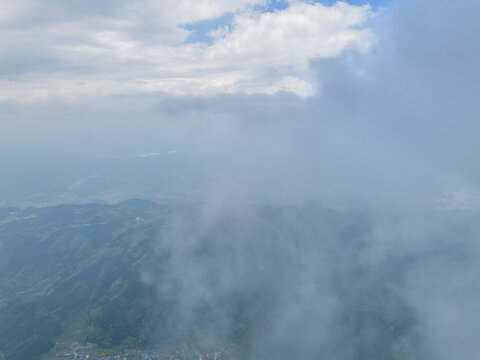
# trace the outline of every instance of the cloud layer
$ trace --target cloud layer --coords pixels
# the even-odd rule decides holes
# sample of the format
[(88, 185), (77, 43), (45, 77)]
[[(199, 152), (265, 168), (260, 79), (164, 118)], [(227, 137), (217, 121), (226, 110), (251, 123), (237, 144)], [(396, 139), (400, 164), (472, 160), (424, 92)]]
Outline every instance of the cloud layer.
[[(318, 57), (311, 46), (303, 45), (306, 55), (290, 59), (280, 51), (266, 61), (258, 55), (238, 53), (229, 60), (228, 54), (216, 55), (211, 68), (188, 67), (183, 62), (175, 63), (179, 72), (194, 74), (192, 78), (176, 78), (170, 68), (168, 82), (174, 92), (184, 87), (186, 81), (209, 94), (209, 79), (223, 67), (226, 74), (240, 63), (239, 76), (262, 73), (264, 81), (240, 82), (218, 86), (226, 91), (230, 87), (250, 93), (220, 94), (213, 96), (174, 95), (156, 92), (156, 82), (130, 82), (133, 73), (140, 78), (148, 73), (142, 52), (138, 61), (111, 57), (92, 57), (88, 67), (79, 66), (84, 59), (73, 57), (71, 62), (79, 61), (77, 67), (65, 68), (58, 63), (41, 62), (38, 57), (50, 55), (41, 51), (28, 63), (28, 57), (17, 57), (2, 87), (5, 96), (27, 102), (0, 101), (0, 148), (2, 152), (73, 154), (126, 157), (177, 150), (183, 154), (207, 154), (221, 157), (231, 183), (270, 189), (277, 194), (289, 192), (295, 197), (312, 198), (314, 191), (329, 195), (360, 191), (366, 198), (390, 199), (385, 193), (406, 202), (417, 199), (451, 208), (476, 208), (480, 184), (480, 173), (476, 164), (478, 151), (478, 94), (480, 54), (475, 40), (480, 31), (477, 19), (480, 3), (464, 0), (456, 6), (447, 1), (420, 0), (393, 2), (391, 8), (375, 19), (374, 30), (380, 42), (367, 53), (343, 51), (337, 56), (302, 62), (305, 57)], [(371, 12), (367, 8), (338, 4), (331, 7), (301, 2), (292, 2), (285, 10), (269, 12), (255, 10), (262, 4), (241, 5), (227, 22), (232, 26), (209, 26), (213, 29), (225, 29), (209, 44), (177, 43), (188, 38), (188, 31), (172, 25), (171, 29), (184, 34), (177, 40), (154, 40), (164, 48), (184, 47), (205, 54), (230, 38), (244, 39), (239, 35), (248, 33), (247, 28), (239, 25), (243, 19), (254, 27), (302, 12), (304, 8), (323, 14), (344, 14), (339, 9), (356, 10), (357, 16), (349, 24)], [(124, 37), (132, 41), (152, 39), (160, 32), (152, 31), (152, 20), (162, 12), (147, 9), (141, 23)], [(106, 2), (98, 11), (102, 19), (121, 19), (122, 7), (108, 6)], [(59, 3), (42, 16), (68, 19), (58, 25), (74, 23)], [(33, 34), (32, 24), (48, 24), (37, 11), (37, 21), (26, 22), (18, 31)], [(73, 18), (85, 22), (93, 16), (82, 6)], [(104, 40), (105, 55), (118, 49), (116, 42)], [(33, 96), (27, 96), (30, 88), (47, 101), (32, 102)], [(281, 92), (293, 88), (307, 100)], [(307, 65), (310, 73), (302, 79), (295, 72), (302, 72)], [(128, 13), (134, 19), (142, 8)], [(96, 34), (96, 25), (92, 23), (89, 28)], [(72, 86), (69, 76), (79, 80)]]
[[(368, 6), (355, 6), (340, 2), (327, 6), (317, 3), (295, 1), (288, 3), (284, 9), (265, 11), (265, 0), (225, 1), (159, 1), (144, 0), (136, 2), (75, 2), (68, 5), (55, 1), (43, 3), (25, 0), (14, 3), (2, 1), (3, 14), (0, 24), (2, 53), (0, 60), (3, 69), (0, 80), (0, 99), (20, 101), (43, 101), (57, 97), (100, 96), (161, 92), (170, 94), (206, 96), (229, 93), (273, 93), (287, 90), (305, 98), (314, 94), (314, 86), (308, 78), (309, 62), (315, 59), (335, 57), (347, 51), (367, 52), (375, 41), (374, 32), (364, 27), (373, 14)], [(186, 30), (184, 25), (194, 26), (205, 21), (210, 22), (209, 42), (187, 42), (192, 30)], [(221, 25), (218, 19), (226, 14), (233, 14), (229, 23)]]

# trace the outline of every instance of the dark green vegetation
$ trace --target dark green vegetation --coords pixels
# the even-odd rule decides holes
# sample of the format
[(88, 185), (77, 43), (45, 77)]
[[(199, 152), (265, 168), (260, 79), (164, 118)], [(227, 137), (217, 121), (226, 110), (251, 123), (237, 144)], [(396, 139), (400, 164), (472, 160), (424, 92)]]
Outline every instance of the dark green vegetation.
[[(405, 307), (386, 290), (385, 281), (355, 262), (361, 254), (369, 224), (364, 217), (343, 215), (314, 207), (299, 209), (260, 207), (248, 210), (231, 208), (202, 230), (205, 219), (190, 205), (175, 209), (146, 201), (132, 200), (116, 205), (65, 205), (43, 208), (8, 208), (0, 210), (0, 349), (7, 360), (36, 359), (53, 348), (56, 342), (90, 341), (105, 349), (127, 345), (145, 347), (160, 343), (181, 344), (187, 342), (201, 343), (205, 340), (218, 349), (227, 347), (230, 356), (241, 358), (254, 357), (292, 357), (300, 349), (309, 353), (318, 328), (331, 326), (330, 312), (335, 312), (334, 321), (344, 324), (345, 333), (331, 338), (335, 347), (342, 347), (340, 342), (348, 338), (366, 359), (374, 353), (388, 353), (396, 340), (408, 330), (410, 320)], [(342, 307), (341, 311), (330, 309), (329, 300), (317, 298), (324, 291), (333, 292)], [(378, 338), (373, 349), (371, 339), (361, 339), (367, 326)], [(196, 240), (188, 245), (181, 243), (192, 234)], [(366, 289), (355, 288), (355, 281), (363, 281)], [(313, 298), (304, 298), (305, 286)], [(324, 274), (328, 281), (312, 279)], [(141, 281), (142, 274), (155, 280)]]
[(166, 210), (147, 201), (129, 201), (118, 205), (65, 205), (46, 208), (2, 209), (0, 213), (0, 350), (7, 360), (33, 359), (52, 348), (57, 338), (89, 340), (107, 348), (125, 342), (139, 343), (143, 342), (142, 333), (148, 315), (142, 299), (148, 295), (139, 278), (139, 270), (148, 255), (154, 233), (155, 226), (161, 223)]

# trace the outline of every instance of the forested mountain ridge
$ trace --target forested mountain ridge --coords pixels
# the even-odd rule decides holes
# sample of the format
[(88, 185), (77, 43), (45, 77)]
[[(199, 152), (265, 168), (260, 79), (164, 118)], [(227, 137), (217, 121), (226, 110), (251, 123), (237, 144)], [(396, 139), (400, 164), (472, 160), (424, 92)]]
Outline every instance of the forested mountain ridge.
[[(329, 210), (313, 204), (299, 206), (191, 204), (163, 205), (143, 200), (131, 200), (115, 205), (63, 205), (41, 208), (0, 208), (0, 360), (53, 360), (60, 344), (71, 344), (76, 341), (96, 343), (98, 349), (117, 351), (127, 345), (144, 348), (180, 349), (186, 344), (207, 351), (222, 350), (223, 359), (267, 359), (316, 358), (325, 355), (344, 360), (387, 359), (394, 360), (435, 359), (426, 339), (427, 310), (419, 299), (429, 304), (429, 292), (423, 289), (433, 283), (438, 291), (447, 291), (449, 287), (438, 281), (438, 272), (449, 270), (444, 276), (458, 277), (457, 268), (474, 266), (480, 213), (472, 211), (435, 212), (411, 216), (386, 216), (380, 223), (365, 215)], [(419, 277), (418, 273), (427, 273), (429, 277)]]
[(132, 200), (116, 205), (63, 205), (45, 208), (1, 209), (0, 217), (0, 349), (6, 359), (33, 359), (54, 345), (56, 337), (68, 334), (76, 337), (80, 340), (90, 340), (105, 346), (115, 345), (123, 341), (141, 341), (138, 337), (146, 320), (146, 311), (139, 300), (144, 289), (139, 278), (139, 269), (147, 257), (155, 234), (155, 226), (162, 222), (167, 209), (147, 201)]

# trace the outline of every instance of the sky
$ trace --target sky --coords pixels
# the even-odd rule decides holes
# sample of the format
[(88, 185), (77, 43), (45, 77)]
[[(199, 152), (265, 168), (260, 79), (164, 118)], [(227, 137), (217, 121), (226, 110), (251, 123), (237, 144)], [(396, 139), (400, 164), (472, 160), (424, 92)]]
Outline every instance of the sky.
[(269, 182), (272, 178), (288, 191), (310, 193), (316, 188), (324, 188), (331, 192), (362, 191), (369, 194), (383, 192), (448, 199), (453, 198), (468, 204), (477, 202), (480, 177), (476, 164), (478, 123), (479, 46), (477, 41), (480, 5), (473, 1), (396, 0), (367, 2), (235, 0), (169, 1), (47, 1), (20, 0), (15, 2), (2, 0), (0, 20), (0, 155), (73, 155), (103, 157), (135, 157), (141, 154), (177, 152), (220, 156), (230, 164), (229, 173), (246, 184)]
[(4, 37), (2, 46), (6, 51), (1, 98), (22, 101), (41, 101), (53, 96), (72, 97), (162, 92), (174, 95), (208, 96), (237, 93), (256, 94), (272, 94), (282, 90), (292, 92), (302, 97), (314, 95), (312, 84), (306, 78), (309, 60), (335, 57), (346, 51), (368, 52), (375, 41), (375, 35), (364, 25), (374, 14), (369, 5), (351, 5), (341, 2), (328, 5), (300, 1), (288, 2), (269, 2), (265, 0), (243, 0), (218, 2), (206, 1), (173, 1), (107, 2), (100, 5), (93, 2), (73, 2), (74, 6), (56, 2), (43, 3), (24, 1), (13, 4), (7, 1), (2, 21)]

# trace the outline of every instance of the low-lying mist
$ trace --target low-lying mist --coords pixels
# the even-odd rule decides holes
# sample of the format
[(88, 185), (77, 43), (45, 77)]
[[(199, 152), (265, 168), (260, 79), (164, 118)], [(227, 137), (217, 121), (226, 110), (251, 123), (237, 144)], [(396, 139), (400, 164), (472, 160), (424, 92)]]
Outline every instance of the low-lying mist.
[(477, 274), (480, 263), (478, 255), (479, 213), (470, 211), (447, 211), (384, 216), (332, 211), (310, 203), (300, 206), (277, 206), (216, 203), (191, 211), (178, 213), (159, 231), (154, 260), (143, 271), (144, 282), (155, 289), (158, 298), (152, 308), (158, 308), (154, 337), (159, 341), (193, 342), (223, 353), (228, 358), (251, 359), (324, 358), (347, 359), (467, 359), (480, 348), (477, 335), (480, 326), (475, 319), (479, 311)]

